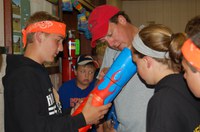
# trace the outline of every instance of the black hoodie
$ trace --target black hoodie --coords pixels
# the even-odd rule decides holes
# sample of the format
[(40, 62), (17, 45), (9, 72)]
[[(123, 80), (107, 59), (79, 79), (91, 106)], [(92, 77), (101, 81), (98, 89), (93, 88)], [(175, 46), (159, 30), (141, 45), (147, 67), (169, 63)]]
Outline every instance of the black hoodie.
[(77, 129), (86, 125), (84, 117), (82, 113), (74, 117), (70, 116), (69, 112), (62, 113), (59, 103), (56, 103), (53, 93), (52, 88), (53, 87), (49, 77), (48, 73), (45, 68), (45, 67), (30, 59), (23, 56), (17, 55), (7, 55), (7, 61), (6, 74), (2, 79), (4, 87), (5, 114), (5, 132), (74, 132), (79, 130)]

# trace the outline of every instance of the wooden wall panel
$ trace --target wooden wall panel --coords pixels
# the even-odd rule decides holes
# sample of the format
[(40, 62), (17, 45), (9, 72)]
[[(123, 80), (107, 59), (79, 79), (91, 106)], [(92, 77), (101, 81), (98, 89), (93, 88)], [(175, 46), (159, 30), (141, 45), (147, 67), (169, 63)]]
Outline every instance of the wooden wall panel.
[(200, 1), (198, 0), (149, 0), (145, 0), (143, 1), (123, 1), (122, 4), (122, 10), (124, 10), (130, 17), (134, 24), (138, 26), (142, 24), (146, 25), (152, 22), (164, 24), (170, 27), (175, 32), (183, 32), (186, 24), (188, 20), (195, 16), (200, 14), (200, 10), (199, 9), (200, 5)]
[[(0, 0), (0, 21), (1, 19), (0, 24), (0, 30), (3, 31), (4, 29), (4, 13), (3, 8), (4, 10), (3, 4), (3, 0)], [(0, 46), (4, 46), (4, 32), (0, 32)]]
[(12, 54), (13, 50), (12, 52), (12, 15), (11, 0), (6, 0), (2, 1), (4, 2), (4, 42), (5, 44), (4, 47), (5, 45), (8, 49), (8, 53), (11, 54)]

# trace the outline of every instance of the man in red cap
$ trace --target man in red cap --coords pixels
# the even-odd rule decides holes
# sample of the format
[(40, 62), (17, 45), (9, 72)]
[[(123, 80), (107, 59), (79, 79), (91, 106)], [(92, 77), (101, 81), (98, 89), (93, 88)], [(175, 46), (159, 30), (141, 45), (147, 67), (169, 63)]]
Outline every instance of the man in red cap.
[[(129, 17), (122, 11), (121, 11), (116, 7), (109, 5), (103, 5), (94, 9), (90, 15), (88, 23), (88, 27), (92, 35), (92, 42), (90, 46), (95, 47), (97, 41), (107, 41), (109, 47), (106, 49), (103, 62), (101, 68), (103, 72), (105, 67), (110, 67), (123, 48), (127, 47), (131, 48), (132, 42), (135, 35), (138, 31), (138, 29), (135, 25), (131, 24)], [(137, 74), (135, 74), (126, 85), (119, 94), (114, 101), (116, 111), (119, 123), (120, 123), (116, 131), (131, 132), (146, 132), (146, 112), (147, 104), (150, 98), (153, 94), (153, 90), (147, 88), (145, 84), (141, 81)], [(99, 74), (102, 75), (102, 72)]]

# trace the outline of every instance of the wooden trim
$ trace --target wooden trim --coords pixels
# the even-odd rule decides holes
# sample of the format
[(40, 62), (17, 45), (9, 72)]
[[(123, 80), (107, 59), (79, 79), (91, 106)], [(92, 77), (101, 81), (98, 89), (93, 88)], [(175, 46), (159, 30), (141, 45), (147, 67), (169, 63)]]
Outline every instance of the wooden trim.
[(94, 6), (93, 4), (88, 2), (89, 1), (83, 0), (78, 0), (80, 3), (89, 9), (92, 10), (95, 8), (95, 4)]
[(59, 0), (58, 9), (58, 15), (57, 16), (62, 20), (63, 15), (62, 12), (62, 0)]
[(12, 35), (13, 37), (12, 32), (12, 0), (4, 0), (4, 33), (5, 47), (9, 48), (8, 49), (8, 54), (12, 54), (13, 53), (12, 44), (13, 40)]

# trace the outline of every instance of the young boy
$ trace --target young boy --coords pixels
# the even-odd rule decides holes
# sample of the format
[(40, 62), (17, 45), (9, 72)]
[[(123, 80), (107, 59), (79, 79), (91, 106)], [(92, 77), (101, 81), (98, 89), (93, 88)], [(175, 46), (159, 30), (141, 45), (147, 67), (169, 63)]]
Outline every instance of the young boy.
[(57, 18), (51, 15), (46, 12), (40, 11), (42, 12), (37, 12), (30, 17), (25, 28), (22, 32), (23, 34), (23, 43), (25, 48), (25, 52), (23, 56), (15, 55), (7, 55), (7, 63), (6, 74), (3, 78), (4, 91), (5, 109), (5, 132), (57, 132), (78, 131), (78, 129), (90, 124), (98, 123), (100, 119), (104, 116), (111, 104), (106, 105), (98, 107), (93, 107), (91, 103), (92, 99), (91, 95), (88, 100), (81, 113), (77, 115), (72, 117), (69, 110), (64, 113), (62, 113), (59, 101), (59, 98), (55, 91), (51, 82), (47, 71), (43, 64), (46, 62), (53, 62), (58, 53), (63, 50), (62, 42), (65, 37), (66, 33), (66, 25)]
[(200, 98), (200, 31), (199, 33), (190, 38), (186, 41), (182, 47), (182, 53), (184, 57), (182, 61), (182, 65), (183, 65), (185, 71), (184, 76), (184, 77), (186, 80), (189, 87), (192, 92), (196, 97)]
[(77, 60), (77, 62), (75, 68), (75, 74), (76, 78), (73, 79), (65, 82), (65, 83), (61, 84), (63, 85), (59, 88), (58, 92), (60, 97), (61, 105), (62, 103), (62, 108), (64, 109), (72, 107), (76, 107), (75, 106), (79, 101), (87, 96), (93, 89), (95, 85), (94, 74), (97, 67), (98, 69), (98, 63), (95, 61), (94, 61), (92, 57), (88, 55), (80, 55)]
[[(200, 87), (199, 71), (198, 67), (195, 67), (195, 65), (200, 64), (200, 60), (198, 63), (199, 55), (199, 53), (197, 52), (200, 48), (199, 34), (200, 32), (200, 15), (198, 15), (190, 19), (187, 23), (185, 28), (185, 32), (190, 39), (187, 39), (189, 40), (185, 42), (182, 48), (182, 52), (184, 57), (182, 63), (183, 66), (185, 71), (184, 76), (189, 86), (189, 87), (193, 93), (196, 97), (200, 97), (200, 92), (199, 85)], [(191, 49), (196, 49), (194, 50), (188, 50), (192, 48), (189, 47), (194, 47)], [(195, 63), (191, 61), (195, 61), (193, 59), (197, 60), (195, 62), (197, 63)], [(186, 49), (187, 48), (189, 49)]]

